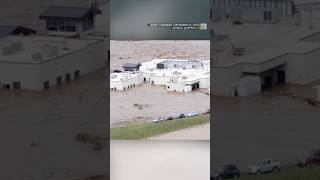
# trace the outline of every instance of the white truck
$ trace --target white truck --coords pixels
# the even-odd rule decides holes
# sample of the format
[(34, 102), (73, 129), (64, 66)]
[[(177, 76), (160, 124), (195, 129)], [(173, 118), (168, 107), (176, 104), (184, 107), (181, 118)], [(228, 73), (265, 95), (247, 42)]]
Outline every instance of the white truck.
[(272, 172), (278, 172), (280, 169), (280, 162), (274, 159), (263, 159), (258, 165), (250, 166), (249, 168), (249, 172), (252, 174), (258, 174)]

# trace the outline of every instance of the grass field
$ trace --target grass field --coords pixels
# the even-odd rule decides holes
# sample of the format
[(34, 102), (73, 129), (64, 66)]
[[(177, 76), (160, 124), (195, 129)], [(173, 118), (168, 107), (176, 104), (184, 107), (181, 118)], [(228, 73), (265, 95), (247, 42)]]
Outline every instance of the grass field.
[(320, 180), (320, 167), (301, 168), (297, 167), (293, 167), (281, 171), (277, 173), (273, 173), (260, 175), (257, 176), (253, 175), (243, 176), (237, 180)]
[(111, 128), (111, 139), (141, 139), (150, 137), (163, 134), (174, 131), (194, 126), (202, 124), (207, 123), (211, 120), (209, 115), (198, 115), (200, 116), (190, 117), (163, 122), (159, 123), (142, 123), (130, 124), (126, 126), (120, 127)]

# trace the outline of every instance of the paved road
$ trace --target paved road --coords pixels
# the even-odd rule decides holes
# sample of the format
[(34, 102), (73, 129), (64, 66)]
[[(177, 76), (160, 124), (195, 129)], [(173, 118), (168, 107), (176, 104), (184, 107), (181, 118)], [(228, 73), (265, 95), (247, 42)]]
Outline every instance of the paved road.
[(210, 140), (210, 123), (207, 123), (207, 124), (195, 126), (190, 128), (188, 128), (181, 130), (176, 131), (161, 135), (149, 138), (149, 139), (156, 140)]

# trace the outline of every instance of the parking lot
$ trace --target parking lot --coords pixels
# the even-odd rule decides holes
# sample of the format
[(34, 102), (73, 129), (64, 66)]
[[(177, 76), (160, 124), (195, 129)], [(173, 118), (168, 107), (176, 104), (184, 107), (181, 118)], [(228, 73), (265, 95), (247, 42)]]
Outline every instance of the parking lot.
[(180, 112), (187, 114), (193, 112), (203, 112), (207, 111), (210, 107), (210, 96), (206, 94), (201, 92), (183, 93), (175, 92), (177, 93), (166, 91), (163, 87), (157, 86), (145, 85), (141, 85), (126, 91), (110, 91), (110, 126), (117, 126), (122, 123), (142, 121), (143, 122), (151, 122), (155, 117), (160, 116), (173, 116)]
[(319, 129), (320, 125), (320, 106), (312, 106), (304, 99), (312, 94), (311, 86), (286, 86), (287, 90), (282, 90), (278, 89), (250, 97), (236, 98), (218, 97), (214, 97), (213, 108), (215, 115), (213, 138), (213, 159), (212, 164), (214, 168), (221, 164), (237, 164), (242, 170), (246, 170), (249, 165), (253, 165), (265, 158), (281, 158), (283, 163), (295, 162), (305, 154), (308, 150), (320, 147), (319, 141), (320, 133)]

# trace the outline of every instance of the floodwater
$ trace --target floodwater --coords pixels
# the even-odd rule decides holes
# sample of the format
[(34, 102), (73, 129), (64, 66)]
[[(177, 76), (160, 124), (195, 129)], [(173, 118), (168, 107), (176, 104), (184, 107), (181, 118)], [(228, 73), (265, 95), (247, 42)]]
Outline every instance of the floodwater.
[[(210, 96), (200, 92), (184, 93), (175, 93), (166, 91), (163, 87), (159, 86), (142, 85), (125, 91), (112, 91), (110, 94), (110, 122), (111, 126), (116, 126), (120, 124), (135, 121), (150, 121), (157, 116), (171, 116), (181, 112), (185, 113), (198, 112), (206, 112), (210, 107)], [(189, 59), (206, 60), (210, 60), (210, 41), (202, 40), (179, 41), (169, 40), (149, 40), (145, 41), (110, 41), (111, 58), (110, 65), (111, 70), (119, 69), (122, 70), (121, 66), (125, 63), (135, 63), (149, 61), (156, 58)]]
[(111, 126), (116, 126), (126, 121), (150, 121), (157, 116), (173, 116), (180, 112), (184, 113), (199, 112), (203, 112), (207, 111), (210, 107), (210, 96), (204, 93), (200, 92), (185, 93), (175, 92), (168, 92), (162, 86), (140, 85), (125, 91), (111, 91), (110, 96), (110, 122)]
[(125, 63), (135, 63), (149, 61), (156, 58), (163, 59), (167, 58), (178, 59), (191, 59), (206, 60), (210, 60), (210, 41), (206, 40), (187, 40), (189, 41), (181, 40), (163, 40), (133, 41), (115, 41), (113, 39), (110, 43), (110, 51), (111, 59), (110, 66), (111, 70), (119, 69), (122, 70), (122, 65)]

